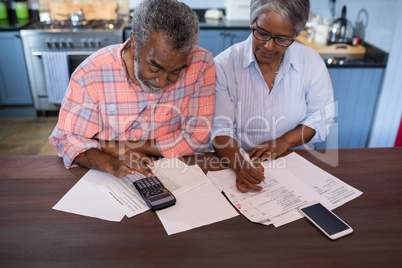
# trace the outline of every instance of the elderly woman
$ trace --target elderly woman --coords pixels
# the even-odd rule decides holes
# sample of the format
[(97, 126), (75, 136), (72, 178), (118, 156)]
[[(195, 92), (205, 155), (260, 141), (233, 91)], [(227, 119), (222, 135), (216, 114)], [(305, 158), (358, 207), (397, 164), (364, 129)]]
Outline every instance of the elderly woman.
[[(216, 110), (212, 130), (212, 145), (218, 156), (225, 159), (236, 174), (236, 184), (238, 189), (243, 192), (263, 189), (258, 184), (264, 180), (263, 171), (260, 162), (280, 156), (289, 149), (294, 147), (313, 148), (312, 143), (325, 140), (329, 128), (333, 122), (333, 91), (327, 68), (317, 52), (294, 41), (303, 28), (308, 18), (310, 5), (308, 0), (251, 0), (250, 13), (250, 27), (252, 32), (247, 40), (234, 45), (215, 57), (216, 73)], [(239, 148), (244, 148), (255, 163), (258, 170), (254, 169), (239, 153)]]

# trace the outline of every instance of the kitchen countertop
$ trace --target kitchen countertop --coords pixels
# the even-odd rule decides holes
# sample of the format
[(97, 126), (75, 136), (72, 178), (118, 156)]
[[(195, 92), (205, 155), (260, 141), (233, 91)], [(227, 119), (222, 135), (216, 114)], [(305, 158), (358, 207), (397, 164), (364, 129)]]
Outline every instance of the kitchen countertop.
[(4, 19), (0, 20), (0, 31), (18, 31), (24, 27), (24, 26), (28, 25), (31, 21), (30, 19), (19, 20), (13, 21), (7, 19)]
[[(343, 54), (341, 53), (334, 54), (328, 53), (320, 53), (328, 68), (385, 68), (389, 54), (375, 47), (368, 43), (363, 43), (362, 45), (365, 49), (365, 53), (348, 53)], [(206, 10), (201, 9), (199, 10), (194, 10), (199, 18), (200, 25), (200, 29), (217, 29), (228, 30), (243, 29), (241, 30), (249, 29), (250, 25), (249, 21), (228, 21), (224, 18), (219, 20), (212, 19), (205, 19), (204, 16)]]
[(349, 68), (385, 68), (387, 63), (388, 57), (388, 53), (377, 48), (373, 46), (368, 43), (361, 44), (365, 47), (365, 54), (320, 54), (326, 64), (328, 68), (338, 68), (342, 67)]

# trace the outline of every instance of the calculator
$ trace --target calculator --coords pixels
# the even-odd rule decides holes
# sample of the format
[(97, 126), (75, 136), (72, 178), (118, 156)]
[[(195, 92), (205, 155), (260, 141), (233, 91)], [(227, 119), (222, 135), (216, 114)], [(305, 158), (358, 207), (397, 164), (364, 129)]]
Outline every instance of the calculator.
[(172, 193), (164, 187), (157, 177), (152, 177), (148, 178), (143, 178), (132, 183), (153, 211), (159, 210), (173, 205), (176, 203), (176, 199)]

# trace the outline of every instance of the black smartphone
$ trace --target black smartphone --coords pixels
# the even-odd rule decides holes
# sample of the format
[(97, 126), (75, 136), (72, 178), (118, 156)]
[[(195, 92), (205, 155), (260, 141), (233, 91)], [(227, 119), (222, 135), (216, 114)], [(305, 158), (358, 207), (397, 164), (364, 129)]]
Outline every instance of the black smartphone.
[(176, 203), (176, 199), (172, 193), (164, 187), (164, 186), (157, 177), (152, 177), (148, 178), (143, 178), (132, 183), (147, 203), (151, 210), (156, 211), (173, 205)]

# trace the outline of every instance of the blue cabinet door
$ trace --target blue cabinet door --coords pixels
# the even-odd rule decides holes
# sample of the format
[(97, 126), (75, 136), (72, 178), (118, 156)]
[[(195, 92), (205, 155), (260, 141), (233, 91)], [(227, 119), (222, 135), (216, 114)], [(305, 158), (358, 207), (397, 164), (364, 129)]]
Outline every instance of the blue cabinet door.
[(207, 29), (209, 30), (200, 30), (198, 46), (204, 48), (212, 53), (214, 57), (224, 50), (224, 31), (222, 30), (211, 30)]
[(228, 31), (226, 35), (225, 34), (224, 47), (225, 49), (235, 44), (243, 41), (246, 40), (251, 33), (251, 31), (247, 29), (248, 30), (232, 30)]
[(12, 32), (0, 32), (0, 104), (5, 105), (31, 105), (33, 104), (24, 55), (22, 44), (19, 32), (10, 31)]
[(251, 33), (250, 30), (236, 29), (225, 30), (221, 29), (222, 30), (210, 29), (201, 29), (200, 32), (198, 45), (206, 49), (212, 53), (214, 57), (229, 47), (234, 44), (245, 40), (249, 35)]
[(326, 143), (317, 144), (315, 148), (326, 148), (330, 149), (343, 148), (363, 148), (367, 147), (368, 140), (376, 105), (379, 90), (383, 75), (384, 68), (329, 68), (329, 72), (334, 90), (334, 98), (336, 102), (336, 112), (335, 123), (330, 129), (330, 133)]

